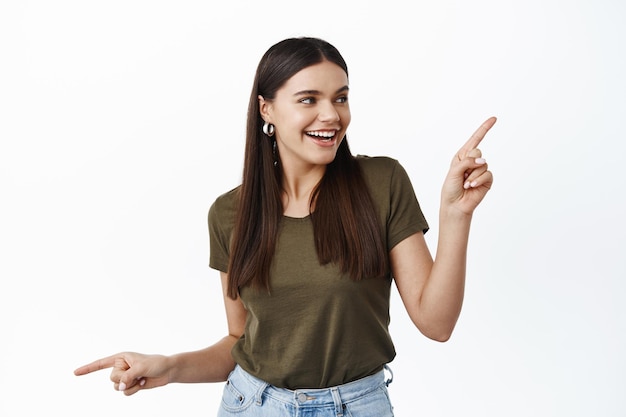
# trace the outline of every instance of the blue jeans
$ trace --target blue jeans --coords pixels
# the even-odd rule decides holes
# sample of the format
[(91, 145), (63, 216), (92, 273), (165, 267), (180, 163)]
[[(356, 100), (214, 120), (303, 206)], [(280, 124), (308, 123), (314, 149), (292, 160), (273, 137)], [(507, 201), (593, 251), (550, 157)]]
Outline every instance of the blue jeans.
[(393, 417), (393, 410), (389, 398), (387, 387), (392, 380), (393, 374), (389, 380), (385, 380), (384, 370), (370, 376), (340, 386), (323, 389), (299, 389), (294, 391), (275, 387), (249, 374), (237, 365), (229, 377), (224, 387), (223, 395), (218, 417), (364, 417)]

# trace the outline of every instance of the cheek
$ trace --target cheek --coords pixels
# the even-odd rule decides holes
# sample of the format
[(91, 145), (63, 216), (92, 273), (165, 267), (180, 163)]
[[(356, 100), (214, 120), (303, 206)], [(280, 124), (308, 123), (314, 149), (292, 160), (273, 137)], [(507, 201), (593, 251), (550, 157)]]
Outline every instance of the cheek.
[(342, 123), (344, 128), (347, 128), (349, 124), (351, 121), (351, 114), (349, 110), (349, 109), (344, 110), (346, 111), (340, 112), (340, 119)]
[(282, 112), (278, 115), (277, 122), (283, 124), (283, 125), (293, 127), (291, 128), (297, 127), (302, 124), (309, 123), (314, 116), (311, 112), (302, 111), (302, 110), (299, 111), (295, 109), (289, 108)]

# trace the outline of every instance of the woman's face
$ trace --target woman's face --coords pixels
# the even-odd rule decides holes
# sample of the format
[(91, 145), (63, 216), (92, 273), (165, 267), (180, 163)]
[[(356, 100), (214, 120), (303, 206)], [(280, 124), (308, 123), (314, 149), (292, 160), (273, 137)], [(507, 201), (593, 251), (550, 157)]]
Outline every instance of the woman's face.
[(334, 160), (337, 150), (345, 134), (351, 119), (348, 101), (348, 76), (341, 67), (328, 61), (324, 61), (303, 69), (291, 77), (277, 92), (273, 101), (267, 101), (259, 97), (261, 115), (265, 121), (274, 124), (277, 144), (282, 166), (287, 170), (307, 170), (319, 165), (326, 165)]

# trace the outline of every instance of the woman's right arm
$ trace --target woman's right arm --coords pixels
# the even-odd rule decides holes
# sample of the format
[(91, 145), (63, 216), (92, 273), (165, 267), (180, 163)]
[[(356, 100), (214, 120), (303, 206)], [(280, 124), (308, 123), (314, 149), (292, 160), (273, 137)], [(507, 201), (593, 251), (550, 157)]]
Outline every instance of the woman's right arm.
[(75, 375), (83, 375), (96, 371), (108, 368), (113, 368), (110, 377), (116, 390), (122, 391), (127, 395), (131, 395), (142, 389), (153, 388), (176, 382), (183, 383), (214, 382), (224, 381), (230, 372), (234, 369), (235, 363), (231, 355), (231, 350), (233, 346), (243, 333), (246, 319), (246, 311), (240, 299), (233, 300), (226, 295), (226, 291), (228, 283), (228, 274), (221, 272), (222, 289), (226, 312), (229, 334), (216, 343), (202, 350), (181, 353), (170, 356), (158, 355), (147, 355), (130, 352), (124, 352), (94, 361), (75, 370)]

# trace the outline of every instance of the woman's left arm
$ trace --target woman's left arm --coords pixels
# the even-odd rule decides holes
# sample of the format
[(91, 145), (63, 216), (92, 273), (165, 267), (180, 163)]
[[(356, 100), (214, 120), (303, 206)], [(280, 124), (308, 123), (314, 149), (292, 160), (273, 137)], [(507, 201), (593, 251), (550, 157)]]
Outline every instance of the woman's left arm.
[(440, 341), (448, 340), (457, 322), (462, 306), (464, 295), (467, 250), (471, 220), (473, 212), (491, 187), (493, 177), (477, 146), (497, 120), (493, 117), (483, 123), (454, 157), (442, 188), (441, 203), (439, 217), (439, 233), (437, 250), (434, 262), (431, 256), (422, 233), (417, 233), (405, 239), (394, 247), (390, 253), (391, 268), (400, 295), (410, 317), (418, 329), (429, 338)]

